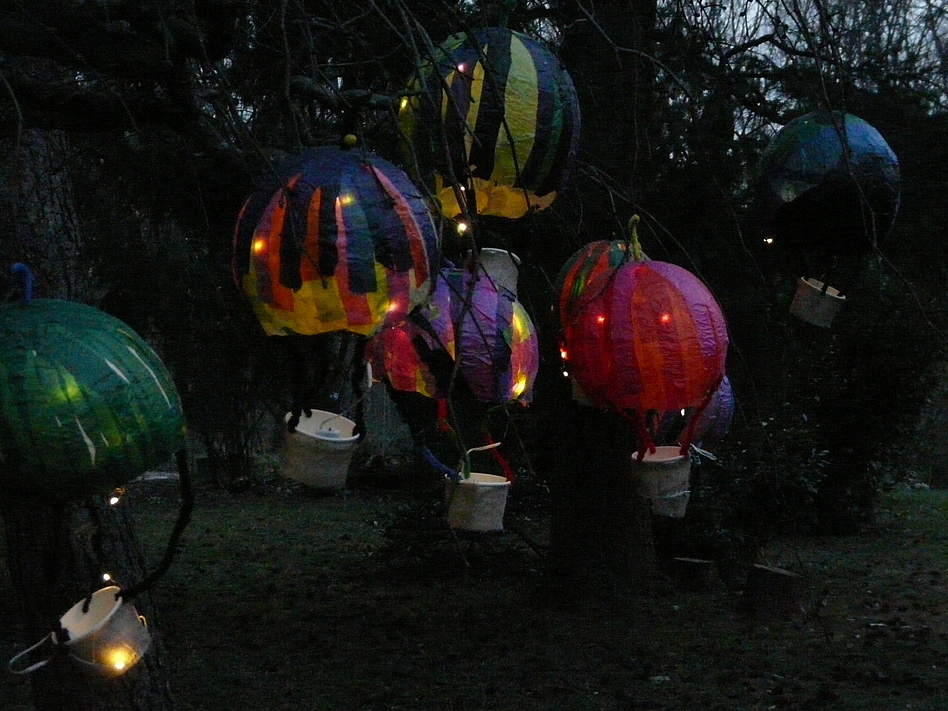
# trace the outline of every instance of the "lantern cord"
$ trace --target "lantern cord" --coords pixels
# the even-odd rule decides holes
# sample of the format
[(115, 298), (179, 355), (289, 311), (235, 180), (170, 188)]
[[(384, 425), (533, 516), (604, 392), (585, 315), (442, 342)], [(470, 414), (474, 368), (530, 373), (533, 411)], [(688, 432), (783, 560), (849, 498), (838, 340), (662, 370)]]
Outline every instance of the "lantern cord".
[(32, 273), (28, 266), (20, 261), (12, 265), (11, 270), (12, 274), (21, 277), (23, 289), (22, 300), (24, 304), (29, 304), (33, 297), (33, 288), (34, 278)]
[(354, 345), (354, 362), (359, 366), (353, 368), (350, 381), (355, 399), (355, 427), (352, 433), (363, 439), (366, 433), (365, 412), (364, 402), (368, 391), (366, 360), (365, 353), (368, 338), (358, 337)]
[(172, 531), (163, 557), (156, 569), (135, 585), (118, 591), (116, 598), (121, 598), (127, 602), (148, 589), (161, 577), (167, 572), (178, 549), (182, 534), (189, 522), (193, 508), (194, 500), (191, 484), (188, 463), (187, 450), (183, 448), (176, 453), (176, 458), (179, 475), (179, 485), (181, 496), (181, 502), (177, 521)]
[(655, 453), (656, 449), (653, 439), (648, 430), (644, 413), (631, 414), (622, 408), (616, 407), (614, 410), (623, 418), (632, 424), (636, 432), (638, 440), (637, 461), (641, 462), (644, 458), (646, 452)]
[(438, 473), (455, 481), (459, 479), (459, 473), (446, 465), (439, 460), (437, 458), (425, 444), (420, 447), (420, 452), (427, 463), (435, 469)]
[(637, 262), (644, 261), (644, 254), (640, 244), (637, 228), (640, 218), (638, 214), (633, 214), (630, 218), (628, 224), (629, 239), (633, 260)]
[[(515, 478), (514, 470), (505, 457), (500, 452), (498, 448), (494, 448), (489, 450), (492, 457), (500, 467), (504, 474), (506, 480), (512, 484)], [(485, 431), (484, 436), (485, 443), (488, 445), (495, 445), (499, 446), (501, 442), (496, 442), (490, 434)]]
[(695, 430), (702, 414), (710, 403), (715, 393), (720, 387), (724, 377), (723, 373), (709, 390), (702, 402), (694, 409), (687, 427), (680, 443), (680, 454), (685, 455), (690, 448), (694, 435)]

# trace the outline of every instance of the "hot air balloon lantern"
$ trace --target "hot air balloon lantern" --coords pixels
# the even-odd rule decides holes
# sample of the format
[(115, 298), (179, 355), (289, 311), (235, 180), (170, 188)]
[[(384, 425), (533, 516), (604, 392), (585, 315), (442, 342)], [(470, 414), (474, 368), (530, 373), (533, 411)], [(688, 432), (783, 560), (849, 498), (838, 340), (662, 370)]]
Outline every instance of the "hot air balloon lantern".
[(104, 493), (165, 462), (185, 447), (185, 420), (179, 396), (170, 374), (154, 350), (125, 323), (89, 305), (61, 300), (31, 298), (32, 280), (25, 266), (17, 264), (14, 269), (25, 276), (24, 300), (0, 306), (0, 482), (6, 493), (21, 492), (62, 500), (81, 498), (94, 493)]
[(589, 282), (602, 273), (613, 269), (629, 261), (642, 261), (647, 259), (640, 245), (637, 228), (640, 219), (638, 215), (633, 215), (628, 222), (628, 240), (599, 240), (591, 242), (574, 252), (560, 270), (554, 282), (554, 308), (557, 316), (556, 320), (562, 331), (571, 318), (573, 309)]
[(438, 372), (438, 364), (431, 361), (436, 359), (442, 363), (452, 362), (455, 354), (455, 337), (451, 311), (451, 297), (447, 283), (442, 276), (438, 275), (434, 289), (428, 302), (401, 320), (387, 320), (380, 330), (369, 340), (366, 349), (367, 358), (372, 368), (373, 377), (400, 392), (415, 392), (430, 398), (445, 398), (448, 392), (439, 382), (450, 376), (450, 372)]
[(479, 402), (501, 404), (513, 401), (525, 404), (532, 400), (533, 385), (539, 366), (539, 350), (536, 331), (528, 312), (511, 292), (482, 273), (465, 269), (455, 269), (443, 271), (451, 291), (451, 304), (460, 374)]
[[(602, 273), (589, 282), (572, 311), (566, 325), (563, 342), (571, 373), (585, 395), (594, 405), (626, 414), (633, 413), (640, 440), (641, 453), (654, 447), (645, 422), (649, 413), (687, 408), (704, 409), (722, 381), (728, 341), (725, 319), (713, 295), (699, 279), (685, 269), (672, 264), (652, 261), (631, 261)], [(681, 443), (683, 453), (690, 443), (690, 432)]]
[(256, 315), (267, 335), (314, 335), (345, 330), (368, 337), (388, 318), (398, 321), (426, 299), (432, 287), (440, 244), (426, 201), (404, 172), (380, 157), (354, 149), (327, 146), (306, 150), (283, 164), (259, 184), (246, 201), (237, 219), (233, 250), (233, 278), (250, 300)]
[(485, 28), (450, 36), (420, 69), (417, 78), (408, 85), (398, 114), (405, 160), (413, 176), (431, 188), (445, 217), (478, 214), (517, 219), (531, 210), (541, 210), (550, 205), (569, 177), (578, 145), (580, 121), (578, 99), (571, 78), (554, 55), (531, 38), (505, 28)]
[(758, 201), (764, 225), (765, 241), (797, 258), (805, 274), (798, 282), (797, 296), (792, 312), (820, 326), (828, 326), (845, 298), (844, 293), (857, 274), (861, 256), (873, 252), (891, 229), (900, 203), (900, 171), (898, 159), (878, 130), (859, 117), (842, 111), (815, 111), (792, 120), (779, 130), (761, 156), (757, 168)]

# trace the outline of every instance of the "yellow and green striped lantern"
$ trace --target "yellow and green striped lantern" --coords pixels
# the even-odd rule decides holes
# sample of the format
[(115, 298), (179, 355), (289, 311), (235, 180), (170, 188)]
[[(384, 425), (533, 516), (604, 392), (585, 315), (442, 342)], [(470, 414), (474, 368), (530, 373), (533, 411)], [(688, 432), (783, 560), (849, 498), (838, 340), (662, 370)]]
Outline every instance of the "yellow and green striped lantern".
[(433, 58), (422, 66), (415, 80), (408, 86), (400, 106), (399, 121), (408, 172), (431, 189), (445, 217), (480, 214), (513, 218), (548, 207), (567, 181), (578, 146), (580, 122), (578, 98), (570, 76), (552, 53), (525, 35), (503, 28), (486, 28), (452, 36), (436, 49)]
[(15, 494), (66, 500), (110, 490), (171, 459), (184, 446), (185, 421), (178, 393), (167, 370), (153, 349), (123, 322), (89, 305), (54, 299), (30, 299), (0, 307), (0, 485), (4, 496)]

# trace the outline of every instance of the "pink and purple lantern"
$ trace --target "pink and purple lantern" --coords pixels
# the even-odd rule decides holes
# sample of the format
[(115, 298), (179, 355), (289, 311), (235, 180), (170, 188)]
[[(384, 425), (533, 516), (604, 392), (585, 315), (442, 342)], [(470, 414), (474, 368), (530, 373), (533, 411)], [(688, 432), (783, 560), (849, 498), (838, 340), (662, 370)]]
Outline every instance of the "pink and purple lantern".
[(529, 315), (511, 291), (498, 285), (481, 273), (453, 269), (443, 271), (451, 291), (451, 306), (457, 343), (457, 355), (461, 374), (477, 400), (487, 403), (499, 404), (515, 401), (525, 404), (532, 400), (533, 385), (539, 366), (539, 349), (535, 328)]

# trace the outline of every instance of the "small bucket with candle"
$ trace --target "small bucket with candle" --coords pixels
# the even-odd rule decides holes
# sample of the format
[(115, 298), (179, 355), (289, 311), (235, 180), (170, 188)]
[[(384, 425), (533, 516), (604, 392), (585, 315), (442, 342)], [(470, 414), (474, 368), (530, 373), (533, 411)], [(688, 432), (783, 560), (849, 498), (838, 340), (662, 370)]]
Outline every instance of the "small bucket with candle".
[(690, 494), (689, 484), (691, 461), (689, 454), (681, 454), (681, 448), (676, 445), (656, 447), (654, 452), (646, 451), (641, 462), (635, 455), (632, 461), (635, 490), (642, 497), (649, 500), (652, 512), (656, 515), (673, 518), (680, 518), (684, 517)]
[[(107, 675), (119, 675), (138, 662), (150, 647), (151, 637), (144, 617), (140, 616), (132, 605), (122, 600), (119, 586), (108, 586), (95, 592), (87, 598), (77, 603), (60, 618), (60, 628), (10, 660), (9, 667), (12, 672), (20, 674), (31, 673), (48, 663), (58, 651), (64, 652), (71, 658)], [(21, 668), (20, 662), (47, 642), (51, 642), (54, 652), (46, 658)]]
[(846, 299), (838, 290), (814, 278), (799, 278), (797, 288), (790, 307), (790, 313), (807, 322), (820, 327), (829, 328), (834, 318)]
[[(302, 414), (294, 432), (286, 432), (281, 452), (281, 475), (315, 488), (337, 490), (344, 488), (351, 460), (360, 437), (354, 433), (356, 423), (341, 415), (321, 410), (312, 410), (310, 415)], [(292, 417), (288, 412), (285, 422)]]
[[(444, 494), (448, 523), (451, 529), (484, 532), (503, 530), (503, 520), (508, 493), (511, 483), (506, 477), (480, 472), (471, 472), (466, 478), (459, 474), (457, 478), (446, 477)], [(473, 452), (492, 449), (500, 445), (500, 442), (468, 450), (468, 455)]]

